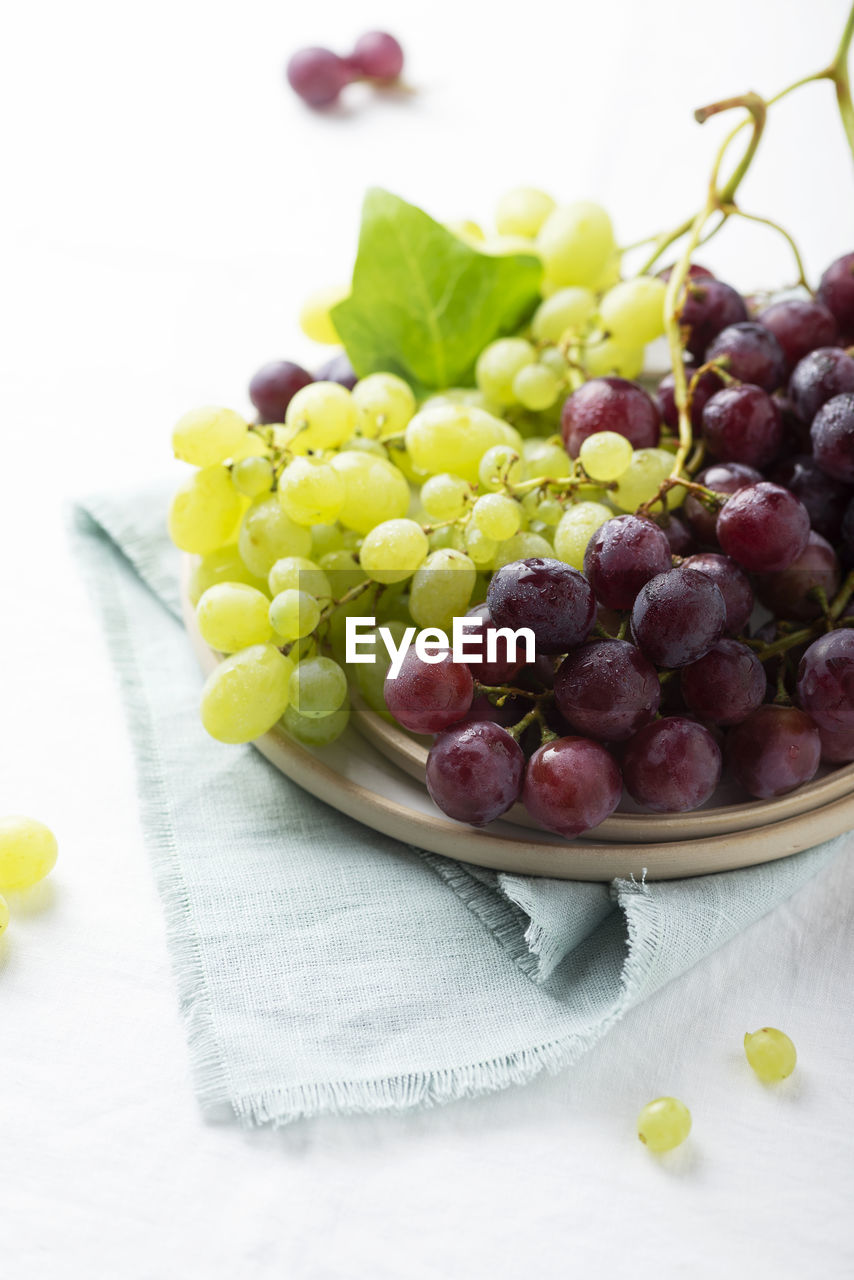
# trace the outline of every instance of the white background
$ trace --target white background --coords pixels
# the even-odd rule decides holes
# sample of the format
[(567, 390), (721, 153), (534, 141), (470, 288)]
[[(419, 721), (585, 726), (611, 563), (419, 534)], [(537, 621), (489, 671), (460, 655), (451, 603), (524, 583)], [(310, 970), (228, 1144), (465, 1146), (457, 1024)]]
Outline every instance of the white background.
[[(246, 408), (245, 383), (259, 362), (280, 357), (321, 358), (296, 331), (297, 305), (310, 288), (347, 278), (363, 188), (378, 182), (446, 217), (486, 217), (502, 189), (521, 181), (608, 204), (624, 243), (675, 223), (699, 203), (721, 121), (695, 126), (693, 107), (751, 87), (769, 93), (828, 60), (848, 6), (844, 0), (739, 0), (489, 6), (457, 0), (372, 5), (153, 0), (143, 4), (32, 2), (7, 15), (0, 57), (3, 192), (2, 393), (0, 808), (41, 816), (61, 837), (61, 865), (40, 892), (11, 901), (15, 919), (0, 947), (0, 1253), (3, 1273), (21, 1280), (111, 1276), (128, 1280), (496, 1278), (536, 1274), (630, 1276), (841, 1276), (854, 1270), (849, 1221), (854, 1182), (851, 988), (854, 872), (849, 859), (631, 1016), (573, 1071), (523, 1090), (406, 1118), (326, 1120), (271, 1134), (203, 1124), (191, 1092), (158, 906), (143, 848), (125, 720), (102, 641), (63, 535), (62, 502), (74, 494), (154, 476), (168, 467), (168, 429), (183, 408), (216, 400)], [(854, 182), (828, 85), (810, 87), (776, 110), (743, 203), (789, 224), (801, 240), (812, 276), (854, 240)], [(415, 96), (386, 101), (354, 89), (342, 111), (321, 118), (304, 111), (282, 83), (285, 58), (300, 43), (346, 44), (367, 26), (388, 26), (405, 41)], [(732, 228), (717, 241), (707, 261), (743, 289), (789, 280), (787, 250), (768, 232)], [(663, 1091), (683, 1096), (696, 1117), (691, 1142), (667, 1161), (653, 1161), (632, 1135), (639, 1105)], [(802, 1052), (798, 1075), (776, 1092), (758, 1086), (740, 1056), (743, 1031), (770, 1021), (790, 1031)]]

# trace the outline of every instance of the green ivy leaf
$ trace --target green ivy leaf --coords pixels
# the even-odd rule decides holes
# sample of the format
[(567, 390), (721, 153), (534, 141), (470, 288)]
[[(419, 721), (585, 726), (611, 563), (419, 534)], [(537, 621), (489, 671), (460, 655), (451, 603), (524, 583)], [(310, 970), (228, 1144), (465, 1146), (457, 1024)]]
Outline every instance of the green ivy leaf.
[(425, 390), (464, 384), (471, 382), (474, 364), (482, 348), (497, 337), (516, 331), (538, 305), (542, 266), (534, 255), (519, 254), (495, 257), (477, 252), (421, 210), (385, 190), (369, 189), (364, 201), (357, 261), (354, 270), (351, 295), (332, 310), (332, 318), (358, 376), (381, 371), (395, 372)]

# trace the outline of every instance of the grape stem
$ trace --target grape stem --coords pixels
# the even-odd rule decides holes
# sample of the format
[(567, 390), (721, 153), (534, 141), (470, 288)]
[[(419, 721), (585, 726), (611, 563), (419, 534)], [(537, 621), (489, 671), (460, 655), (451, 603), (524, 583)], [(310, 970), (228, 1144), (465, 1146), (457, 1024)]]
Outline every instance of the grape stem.
[(854, 593), (854, 569), (847, 576), (825, 615), (809, 626), (789, 633), (770, 644), (757, 646), (755, 642), (751, 644), (760, 660), (764, 662), (798, 645), (808, 643), (822, 634), (830, 625), (831, 629), (841, 626), (854, 625), (854, 618), (841, 618), (842, 613)]
[(519, 721), (512, 726), (508, 727), (506, 731), (518, 742), (525, 730), (533, 723), (538, 723), (540, 733), (541, 745), (557, 739), (558, 735), (552, 731), (545, 721), (543, 711), (543, 700), (539, 700)]
[(667, 492), (676, 487), (683, 487), (688, 493), (693, 493), (706, 508), (713, 513), (718, 511), (730, 495), (710, 489), (694, 481), (690, 481), (681, 476), (672, 475), (662, 482), (657, 493), (650, 499), (638, 508), (636, 514), (641, 517), (650, 515), (650, 509), (665, 498)]

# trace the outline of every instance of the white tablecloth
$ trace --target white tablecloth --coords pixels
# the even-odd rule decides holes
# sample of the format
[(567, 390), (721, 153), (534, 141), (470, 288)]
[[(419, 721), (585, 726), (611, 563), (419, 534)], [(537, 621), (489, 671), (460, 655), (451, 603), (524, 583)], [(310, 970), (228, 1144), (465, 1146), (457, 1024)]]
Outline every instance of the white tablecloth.
[[(295, 309), (309, 288), (347, 276), (362, 188), (380, 182), (445, 217), (485, 216), (506, 185), (532, 180), (564, 197), (603, 198), (626, 241), (674, 223), (699, 202), (719, 122), (700, 130), (690, 119), (694, 105), (752, 87), (769, 92), (827, 60), (846, 6), (839, 0), (813, 2), (807, 24), (799, 0), (721, 0), (712, 11), (663, 1), (511, 10), (440, 1), (299, 9), (258, 0), (243, 5), (159, 0), (135, 9), (94, 0), (72, 5), (18, 6), (2, 51), (4, 219), (13, 258), (4, 283), (2, 573), (0, 788), (3, 809), (41, 816), (60, 836), (60, 866), (42, 890), (12, 904), (14, 922), (0, 945), (0, 1222), (2, 1273), (20, 1280), (112, 1276), (128, 1280), (268, 1280), (436, 1280), (527, 1275), (834, 1277), (852, 1273), (854, 871), (848, 856), (791, 902), (631, 1015), (571, 1072), (515, 1092), (403, 1118), (327, 1119), (273, 1134), (202, 1123), (191, 1091), (160, 914), (142, 842), (125, 720), (103, 642), (63, 536), (62, 502), (74, 493), (149, 477), (168, 467), (168, 427), (181, 410), (201, 401), (243, 403), (246, 379), (265, 358), (317, 355), (296, 332)], [(852, 174), (826, 85), (781, 106), (756, 172), (744, 186), (745, 208), (778, 216), (800, 234), (811, 273), (851, 245)], [(280, 69), (299, 42), (346, 42), (372, 23), (401, 33), (419, 95), (388, 104), (354, 91), (341, 117), (311, 118), (285, 92)], [(769, 234), (751, 228), (726, 231), (707, 259), (744, 289), (791, 278), (785, 248)], [(634, 1138), (635, 1115), (646, 1099), (672, 1091), (693, 1108), (694, 1136), (668, 1161), (653, 1160)], [(767, 1091), (751, 1076), (740, 1049), (744, 1030), (768, 1023), (785, 1027), (799, 1046), (801, 1066), (787, 1086)]]

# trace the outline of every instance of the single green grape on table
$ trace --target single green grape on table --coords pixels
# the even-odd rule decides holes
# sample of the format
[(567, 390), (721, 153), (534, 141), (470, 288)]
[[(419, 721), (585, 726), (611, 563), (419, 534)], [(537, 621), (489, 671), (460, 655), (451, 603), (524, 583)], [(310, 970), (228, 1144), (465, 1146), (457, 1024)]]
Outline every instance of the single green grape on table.
[(775, 1028), (765, 1027), (751, 1033), (746, 1033), (744, 1039), (745, 1054), (750, 1065), (760, 1080), (767, 1084), (781, 1081), (791, 1075), (795, 1068), (797, 1060), (796, 1048), (790, 1038), (783, 1032)]
[(27, 888), (43, 879), (53, 868), (56, 862), (58, 849), (56, 839), (52, 831), (41, 822), (21, 815), (14, 815), (0, 818), (0, 890), (15, 890)]
[(664, 1096), (648, 1103), (642, 1110), (638, 1118), (637, 1127), (638, 1136), (641, 1142), (654, 1152), (666, 1152), (680, 1145), (689, 1135), (692, 1123), (690, 1111), (681, 1101), (673, 1097)]

